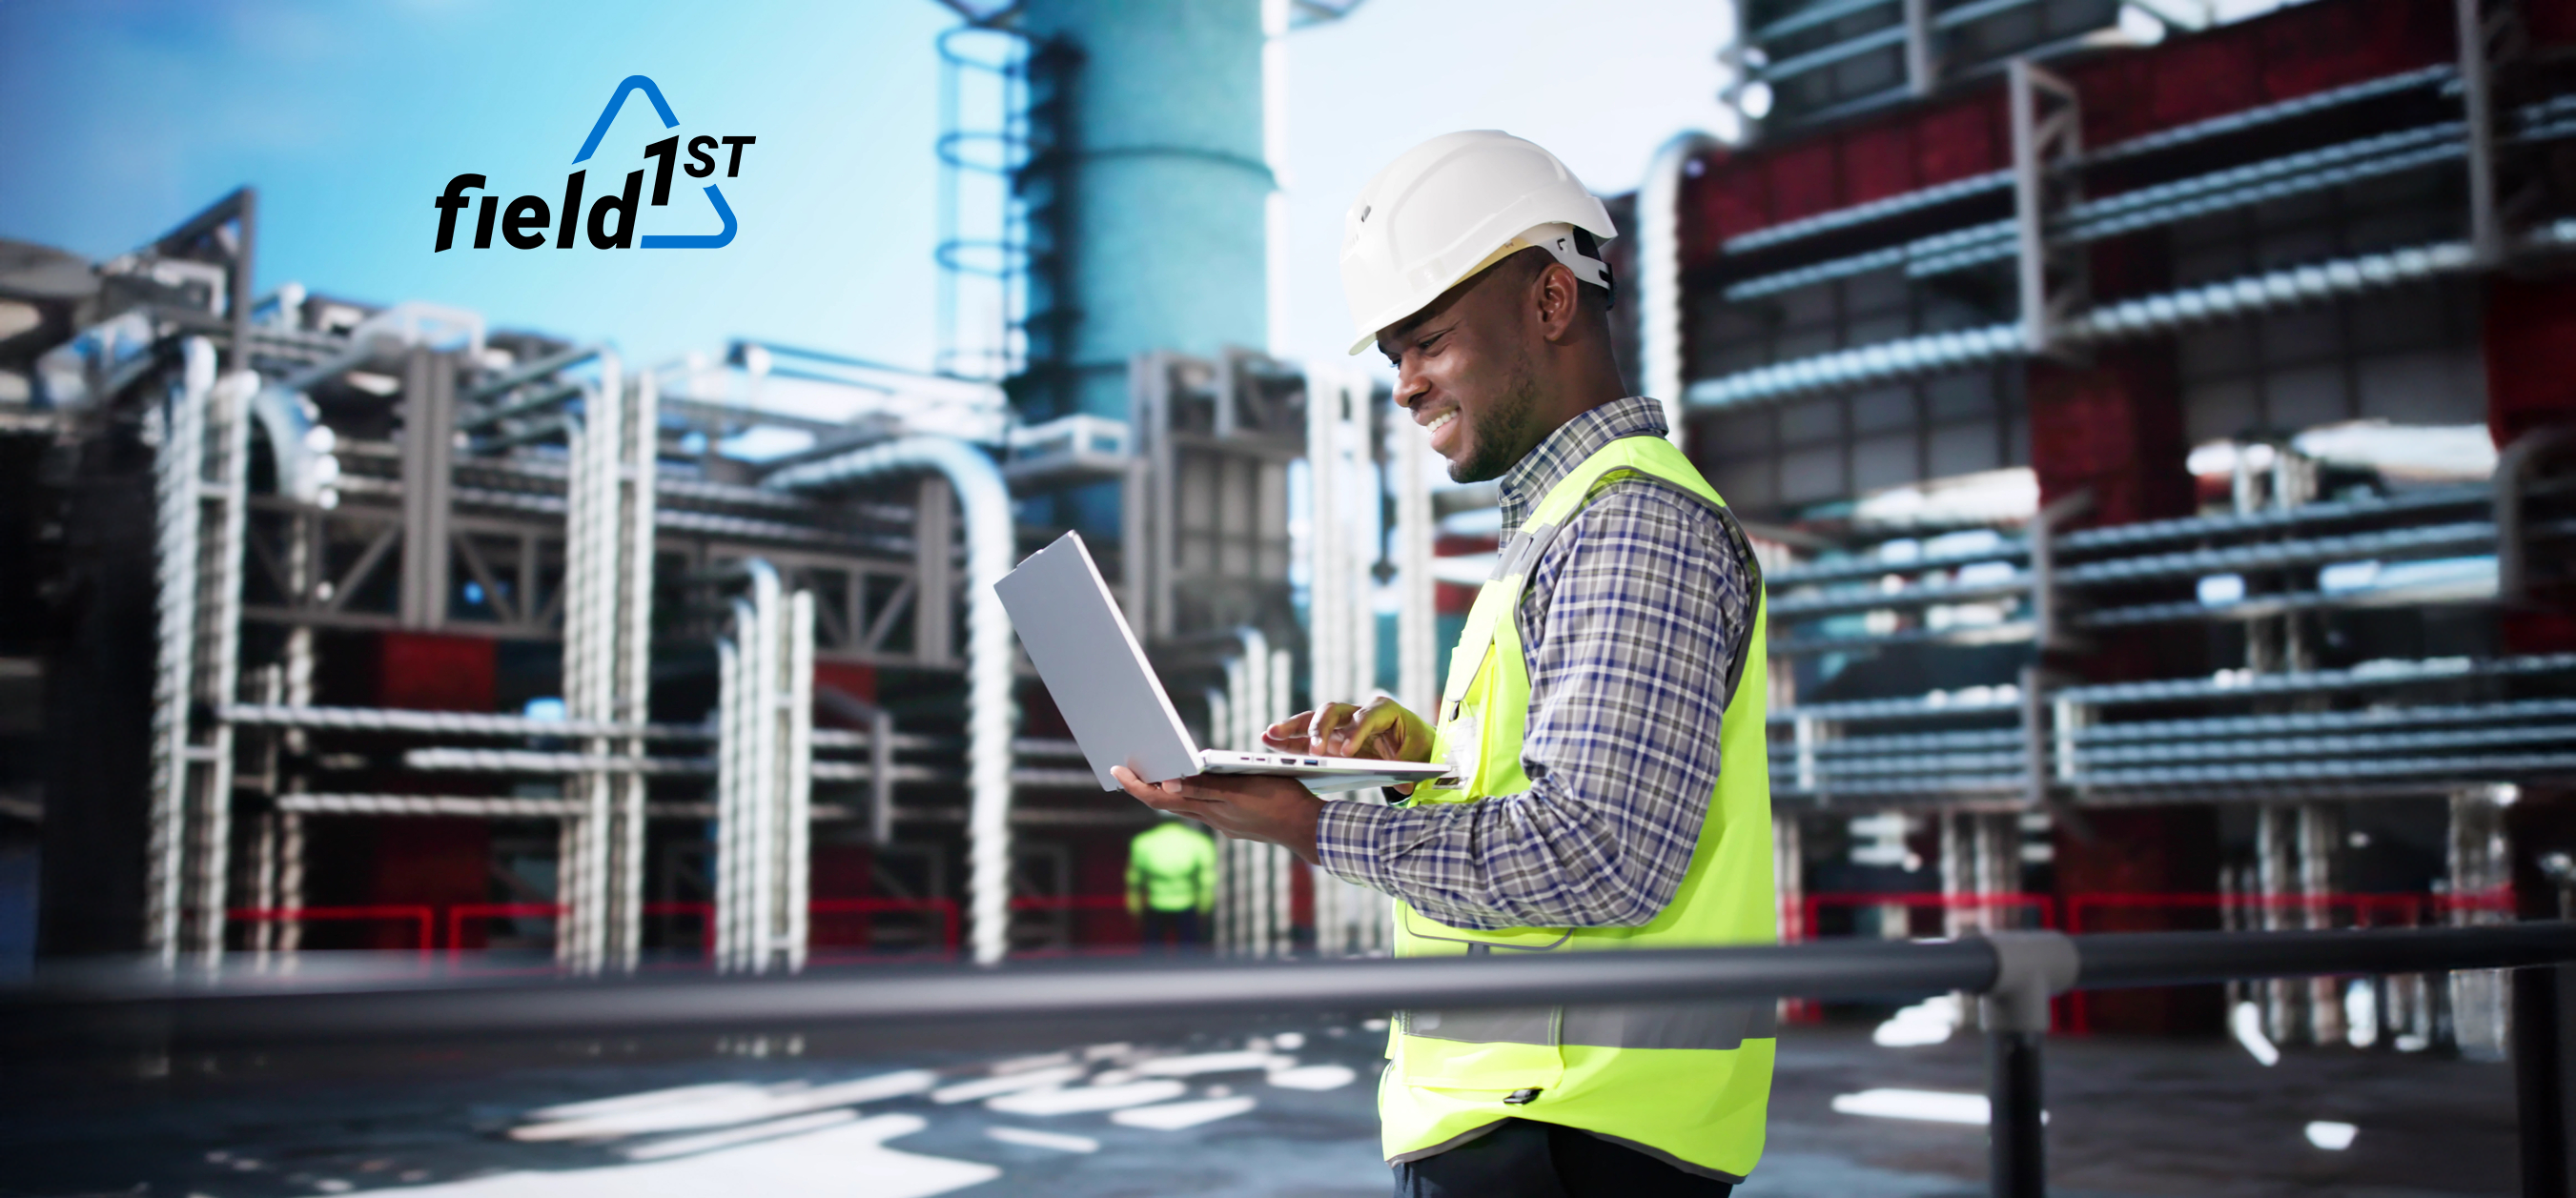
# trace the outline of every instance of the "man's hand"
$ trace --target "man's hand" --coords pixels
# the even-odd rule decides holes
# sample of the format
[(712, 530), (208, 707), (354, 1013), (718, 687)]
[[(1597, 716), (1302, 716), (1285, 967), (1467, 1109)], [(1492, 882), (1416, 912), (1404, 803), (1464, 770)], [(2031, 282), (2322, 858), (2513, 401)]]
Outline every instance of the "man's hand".
[(1332, 756), (1418, 762), (1430, 761), (1433, 741), (1432, 729), (1419, 717), (1391, 699), (1380, 697), (1359, 708), (1347, 703), (1331, 703), (1313, 711), (1298, 713), (1264, 730), (1264, 745), (1276, 751)]
[(1202, 775), (1156, 783), (1144, 782), (1124, 766), (1113, 767), (1113, 777), (1129, 795), (1156, 809), (1187, 817), (1234, 838), (1283, 845), (1311, 865), (1320, 865), (1316, 847), (1317, 824), (1323, 803), (1298, 779), (1256, 775)]

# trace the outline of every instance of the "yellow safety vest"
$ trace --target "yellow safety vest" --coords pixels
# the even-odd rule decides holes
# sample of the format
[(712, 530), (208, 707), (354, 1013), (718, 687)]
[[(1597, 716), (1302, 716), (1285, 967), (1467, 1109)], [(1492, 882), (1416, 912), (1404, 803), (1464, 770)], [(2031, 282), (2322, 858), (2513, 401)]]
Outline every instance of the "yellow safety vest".
[(1212, 910), (1215, 896), (1216, 850), (1209, 836), (1175, 820), (1145, 831), (1132, 839), (1126, 881), (1130, 909), (1167, 912)]
[[(1523, 1009), (1398, 1012), (1380, 1089), (1384, 1152), (1390, 1161), (1420, 1159), (1469, 1140), (1502, 1119), (1517, 1117), (1591, 1131), (1701, 1173), (1741, 1180), (1760, 1158), (1775, 1044), (1773, 1003), (1602, 1004)], [(1759, 573), (1750, 636), (1718, 730), (1723, 766), (1685, 875), (1670, 905), (1644, 926), (1472, 930), (1452, 928), (1398, 902), (1395, 947), (1398, 956), (1433, 956), (1506, 951), (1590, 951), (1776, 942), (1777, 922), (1765, 735), (1766, 648)], [(1543, 497), (1480, 591), (1451, 659), (1435, 734), (1434, 759), (1455, 761), (1454, 786), (1419, 786), (1408, 805), (1471, 802), (1530, 789), (1520, 760), (1530, 694), (1528, 666), (1514, 615), (1531, 572), (1548, 543), (1602, 488), (1621, 477), (1650, 476), (1707, 504), (1743, 550), (1743, 534), (1717, 494), (1670, 441), (1643, 436), (1617, 439), (1583, 461)], [(1707, 735), (1707, 729), (1674, 728), (1665, 735)]]

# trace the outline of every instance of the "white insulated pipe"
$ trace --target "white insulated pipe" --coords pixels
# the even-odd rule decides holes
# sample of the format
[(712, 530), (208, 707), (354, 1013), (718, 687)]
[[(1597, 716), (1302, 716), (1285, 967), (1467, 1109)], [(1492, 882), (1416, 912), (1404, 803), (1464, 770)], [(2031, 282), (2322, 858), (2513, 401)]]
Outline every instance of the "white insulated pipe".
[(145, 929), (146, 949), (166, 968), (175, 966), (181, 949), (190, 817), (188, 712), (196, 692), (197, 636), (205, 415), (216, 380), (216, 355), (210, 343), (201, 337), (185, 340), (180, 385), (157, 415), (161, 444), (156, 464), (157, 538), (157, 647)]
[[(1008, 952), (1011, 781), (1015, 716), (1012, 627), (993, 585), (1013, 567), (1017, 555), (1009, 495), (999, 469), (983, 451), (960, 439), (935, 436), (909, 436), (782, 469), (762, 480), (765, 489), (806, 492), (825, 491), (889, 474), (936, 470), (948, 480), (963, 512), (967, 562), (968, 775), (970, 798), (970, 904), (973, 956), (978, 963), (998, 963)], [(917, 602), (944, 601), (944, 597), (923, 596)]]
[(1684, 446), (1684, 407), (1687, 382), (1686, 339), (1682, 323), (1683, 298), (1680, 202), (1682, 181), (1692, 161), (1722, 144), (1706, 133), (1690, 130), (1666, 140), (1651, 160), (1637, 198), (1638, 252), (1635, 259), (1641, 293), (1640, 329), (1641, 374), (1646, 393), (1660, 401), (1672, 442)]

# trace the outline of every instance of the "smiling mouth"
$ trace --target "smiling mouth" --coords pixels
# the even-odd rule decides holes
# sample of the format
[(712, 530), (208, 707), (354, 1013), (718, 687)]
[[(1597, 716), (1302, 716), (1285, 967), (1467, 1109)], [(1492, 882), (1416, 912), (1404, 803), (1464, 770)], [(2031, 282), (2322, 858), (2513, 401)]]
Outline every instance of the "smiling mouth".
[(1457, 419), (1458, 413), (1454, 407), (1435, 418), (1425, 426), (1426, 432), (1435, 433)]

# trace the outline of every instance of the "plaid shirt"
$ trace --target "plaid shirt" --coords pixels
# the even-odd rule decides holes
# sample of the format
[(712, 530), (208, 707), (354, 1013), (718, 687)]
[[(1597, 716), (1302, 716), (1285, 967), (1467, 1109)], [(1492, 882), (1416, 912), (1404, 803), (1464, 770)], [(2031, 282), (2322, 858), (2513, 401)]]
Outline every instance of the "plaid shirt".
[[(1631, 477), (1608, 484), (1570, 522), (1536, 563), (1516, 614), (1532, 687), (1521, 754), (1530, 790), (1469, 803), (1399, 808), (1349, 801), (1326, 804), (1317, 831), (1323, 867), (1352, 882), (1393, 894), (1435, 919), (1462, 928), (1633, 926), (1652, 921), (1676, 894), (1696, 845), (1721, 765), (1718, 738), (1731, 662), (1747, 646), (1754, 574), (1715, 515), (1662, 482)], [(1499, 481), (1506, 540), (1556, 482), (1614, 438), (1667, 432), (1656, 401), (1632, 396), (1586, 412), (1556, 430)]]

